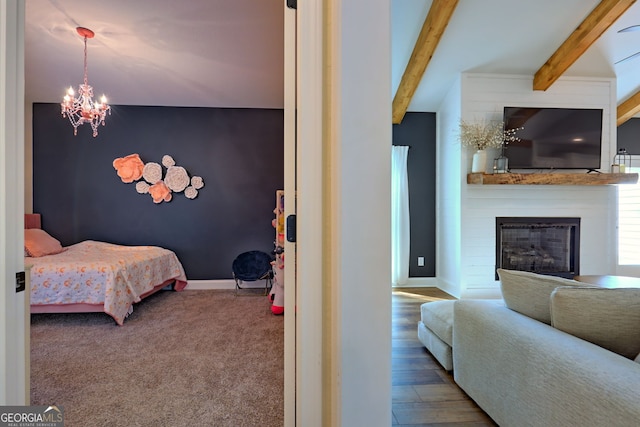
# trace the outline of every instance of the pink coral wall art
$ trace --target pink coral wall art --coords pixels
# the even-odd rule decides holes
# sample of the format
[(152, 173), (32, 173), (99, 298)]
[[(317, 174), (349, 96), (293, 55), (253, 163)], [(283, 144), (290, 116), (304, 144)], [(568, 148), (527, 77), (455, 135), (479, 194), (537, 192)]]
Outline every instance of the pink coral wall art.
[(136, 181), (136, 191), (141, 194), (150, 194), (154, 203), (171, 202), (174, 193), (183, 193), (189, 199), (196, 198), (200, 189), (205, 185), (201, 176), (190, 176), (184, 168), (176, 165), (174, 159), (168, 155), (163, 155), (162, 164), (154, 162), (144, 163), (138, 154), (131, 154), (124, 157), (118, 158), (113, 161), (113, 166), (123, 183), (131, 183)]

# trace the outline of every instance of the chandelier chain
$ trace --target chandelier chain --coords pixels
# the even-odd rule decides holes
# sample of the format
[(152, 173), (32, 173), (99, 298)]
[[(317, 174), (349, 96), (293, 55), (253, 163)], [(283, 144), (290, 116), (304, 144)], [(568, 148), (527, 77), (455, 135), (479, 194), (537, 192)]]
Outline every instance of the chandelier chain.
[(87, 36), (84, 36), (84, 85), (88, 85), (88, 76), (87, 57)]

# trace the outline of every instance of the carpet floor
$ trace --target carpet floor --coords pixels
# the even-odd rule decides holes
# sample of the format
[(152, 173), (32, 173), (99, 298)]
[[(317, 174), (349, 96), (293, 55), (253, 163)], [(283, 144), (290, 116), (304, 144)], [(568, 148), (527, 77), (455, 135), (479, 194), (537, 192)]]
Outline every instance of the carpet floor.
[(62, 405), (65, 415), (65, 426), (282, 426), (284, 418), (283, 386), (284, 317), (271, 314), (268, 298), (255, 296), (235, 296), (233, 291), (162, 291), (136, 304), (133, 312), (125, 321), (123, 326), (117, 326), (111, 317), (103, 313), (63, 314), (34, 314), (31, 318), (31, 405)]

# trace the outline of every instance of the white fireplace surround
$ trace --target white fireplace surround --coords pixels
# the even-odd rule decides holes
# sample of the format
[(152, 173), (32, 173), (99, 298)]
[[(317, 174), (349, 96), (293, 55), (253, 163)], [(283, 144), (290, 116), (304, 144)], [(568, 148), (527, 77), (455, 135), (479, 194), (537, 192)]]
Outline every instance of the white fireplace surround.
[[(580, 274), (611, 274), (615, 270), (616, 252), (616, 186), (528, 185), (466, 185), (466, 175), (470, 170), (472, 153), (461, 147), (458, 138), (459, 120), (502, 120), (503, 106), (594, 108), (603, 108), (602, 164), (600, 170), (607, 172), (615, 151), (616, 123), (615, 78), (562, 77), (546, 91), (533, 91), (533, 76), (475, 74), (470, 73), (461, 75), (450, 91), (437, 113), (437, 262), (436, 270), (439, 287), (459, 298), (500, 298), (499, 282), (495, 278), (495, 217), (581, 217)], [(534, 171), (534, 173), (564, 173), (559, 171)]]

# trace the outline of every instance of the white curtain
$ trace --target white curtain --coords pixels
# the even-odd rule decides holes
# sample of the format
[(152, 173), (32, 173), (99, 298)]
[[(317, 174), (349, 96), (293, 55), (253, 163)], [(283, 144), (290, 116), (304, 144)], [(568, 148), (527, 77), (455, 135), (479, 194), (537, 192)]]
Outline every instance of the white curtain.
[(409, 273), (410, 227), (407, 164), (409, 146), (392, 146), (392, 189), (391, 194), (392, 200), (391, 204), (392, 208), (391, 223), (392, 221), (392, 285), (403, 285), (407, 283)]

